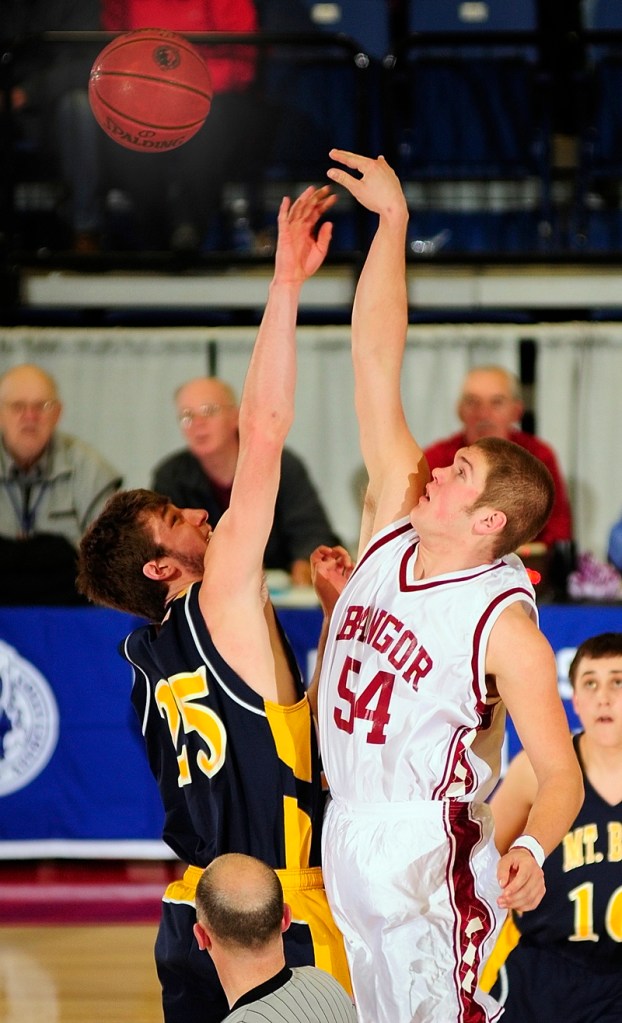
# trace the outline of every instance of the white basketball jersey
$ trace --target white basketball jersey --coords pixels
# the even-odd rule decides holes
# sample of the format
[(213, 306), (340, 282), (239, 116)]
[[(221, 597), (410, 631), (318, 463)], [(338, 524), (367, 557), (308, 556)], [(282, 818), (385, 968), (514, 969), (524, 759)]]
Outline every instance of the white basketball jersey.
[(319, 719), (322, 760), (332, 796), (347, 803), (450, 799), (483, 801), (497, 783), (506, 712), (496, 692), (487, 692), (485, 673), (486, 646), (492, 627), (502, 611), (517, 600), (523, 603), (530, 616), (537, 621), (534, 591), (520, 558), (511, 554), (491, 564), (417, 581), (414, 574), (419, 537), (407, 518), (391, 524), (372, 539), (334, 608), (319, 686)]

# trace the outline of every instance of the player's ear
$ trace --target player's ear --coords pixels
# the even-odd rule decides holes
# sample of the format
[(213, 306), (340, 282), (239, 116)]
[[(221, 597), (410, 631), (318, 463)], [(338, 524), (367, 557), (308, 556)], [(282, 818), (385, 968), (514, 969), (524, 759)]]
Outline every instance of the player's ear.
[(286, 903), (284, 903), (283, 914), (281, 925), (281, 932), (284, 933), (289, 927), (291, 923), (292, 919), (292, 911), (290, 906)]
[(193, 926), (193, 932), (200, 950), (209, 952), (212, 946), (211, 939), (207, 931), (200, 922), (197, 921)]
[(504, 512), (497, 509), (487, 508), (481, 508), (476, 515), (473, 527), (474, 531), (477, 535), (486, 535), (501, 532), (504, 528), (507, 522), (507, 517)]
[(148, 578), (157, 582), (164, 582), (171, 578), (175, 570), (174, 566), (171, 563), (165, 556), (157, 559), (152, 559), (143, 565), (143, 574)]

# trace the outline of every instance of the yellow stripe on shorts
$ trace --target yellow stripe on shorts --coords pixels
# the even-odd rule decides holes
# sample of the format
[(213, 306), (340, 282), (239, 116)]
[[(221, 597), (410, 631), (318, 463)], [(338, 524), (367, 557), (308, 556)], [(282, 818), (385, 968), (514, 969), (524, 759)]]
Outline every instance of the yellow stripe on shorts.
[(520, 934), (514, 922), (513, 917), (509, 914), (500, 932), (494, 947), (482, 971), (479, 982), (479, 986), (482, 991), (489, 993), (496, 982), (499, 971), (509, 955), (519, 942)]

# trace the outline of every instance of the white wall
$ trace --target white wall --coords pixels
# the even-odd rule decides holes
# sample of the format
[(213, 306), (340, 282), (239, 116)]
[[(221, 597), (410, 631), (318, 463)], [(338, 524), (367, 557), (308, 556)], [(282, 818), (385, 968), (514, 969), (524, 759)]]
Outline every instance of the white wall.
[[(403, 376), (403, 394), (410, 425), (423, 445), (458, 428), (454, 407), (463, 374), (474, 365), (497, 361), (517, 371), (519, 340), (527, 335), (538, 343), (538, 384), (535, 395), (538, 432), (555, 447), (569, 484), (574, 506), (578, 547), (604, 557), (609, 528), (622, 511), (622, 461), (619, 457), (618, 397), (622, 380), (622, 324), (566, 324), (528, 325), (438, 325), (410, 327)], [(179, 383), (208, 371), (208, 345), (216, 344), (218, 373), (240, 391), (255, 333), (253, 328), (48, 329), (43, 328), (0, 328), (0, 372), (19, 362), (32, 360), (56, 376), (65, 405), (62, 427), (90, 441), (122, 471), (126, 486), (148, 486), (154, 463), (183, 443), (174, 416), (172, 393)], [(288, 442), (306, 461), (338, 531), (348, 543), (356, 543), (359, 511), (352, 480), (360, 466), (347, 327), (306, 327), (299, 330), (299, 376), (296, 419)]]

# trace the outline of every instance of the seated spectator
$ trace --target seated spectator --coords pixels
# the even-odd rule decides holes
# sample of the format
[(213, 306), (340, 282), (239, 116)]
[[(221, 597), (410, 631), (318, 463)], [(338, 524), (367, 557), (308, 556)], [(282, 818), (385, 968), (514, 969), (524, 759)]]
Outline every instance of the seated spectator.
[(567, 490), (554, 452), (545, 442), (534, 436), (516, 428), (523, 412), (519, 382), (514, 374), (502, 367), (493, 365), (474, 368), (465, 378), (456, 410), (464, 428), (458, 433), (429, 445), (424, 451), (431, 470), (451, 464), (458, 450), (484, 437), (496, 437), (513, 441), (540, 459), (550, 471), (554, 481), (556, 498), (550, 518), (535, 540), (550, 547), (559, 542), (567, 542), (572, 540), (572, 516)]
[(78, 543), (86, 527), (99, 513), (107, 499), (121, 484), (121, 477), (95, 450), (80, 440), (56, 430), (62, 411), (55, 381), (38, 366), (25, 364), (11, 368), (0, 379), (0, 604), (68, 604), (83, 603), (74, 586)]
[[(187, 450), (178, 451), (158, 464), (153, 473), (152, 488), (167, 497), (180, 508), (201, 508), (207, 510), (210, 524), (213, 528), (229, 505), (239, 450), (238, 423), (238, 407), (234, 393), (228, 384), (218, 378), (200, 377), (186, 383), (177, 390), (175, 398), (178, 419), (187, 443)], [(290, 572), (293, 585), (311, 585), (311, 574), (309, 560), (312, 551), (321, 544), (334, 546), (340, 543), (329, 522), (314, 486), (303, 463), (297, 455), (285, 448), (282, 457), (280, 482), (273, 525), (265, 552), (265, 568)]]
[[(214, 95), (209, 116), (197, 134), (180, 148), (146, 160), (144, 154), (131, 152), (115, 145), (106, 147), (110, 173), (134, 203), (139, 239), (145, 247), (192, 251), (198, 249), (213, 218), (220, 211), (225, 183), (252, 178), (267, 142), (269, 125), (264, 122), (249, 89), (255, 77), (256, 52), (251, 46), (203, 46), (203, 52), (210, 71)], [(102, 0), (102, 27), (109, 31), (123, 32), (155, 27), (183, 34), (201, 32), (256, 32), (258, 27), (254, 0), (155, 0)], [(229, 245), (225, 238), (222, 247)]]
[(284, 901), (283, 889), (277, 873), (262, 861), (246, 855), (231, 853), (215, 858), (202, 874), (196, 889), (197, 922), (193, 929), (199, 948), (210, 953), (232, 1012), (225, 1018), (231, 1023), (270, 1020), (295, 1023), (303, 1019), (308, 1023), (356, 1023), (356, 1014), (352, 1001), (341, 985), (329, 974), (314, 966), (286, 967), (282, 935), (289, 927), (292, 917), (291, 907)]
[[(575, 753), (583, 774), (585, 794), (581, 809), (561, 843), (544, 861), (545, 894), (537, 908), (520, 914), (513, 913), (500, 936), (482, 978), (482, 988), (491, 991), (504, 1007), (503, 1023), (563, 1021), (567, 1023), (617, 1023), (622, 1017), (622, 934), (620, 912), (620, 883), (622, 788), (622, 632), (598, 634), (581, 642), (569, 667), (573, 706), (583, 728), (573, 738)], [(511, 762), (505, 778), (491, 799), (497, 848), (502, 855), (523, 830), (537, 787), (537, 779), (524, 751)]]
[(12, 143), (19, 152), (34, 152), (46, 174), (50, 163), (66, 189), (66, 200), (61, 207), (70, 232), (69, 246), (79, 253), (93, 252), (99, 248), (103, 217), (100, 138), (101, 132), (90, 109), (87, 89), (90, 69), (99, 46), (66, 43), (50, 45), (37, 42), (37, 35), (49, 31), (82, 31), (99, 29), (99, 3), (95, 0), (2, 0), (0, 7), (0, 39), (6, 51), (13, 54), (13, 60), (6, 65), (10, 78), (9, 98), (11, 107)]

